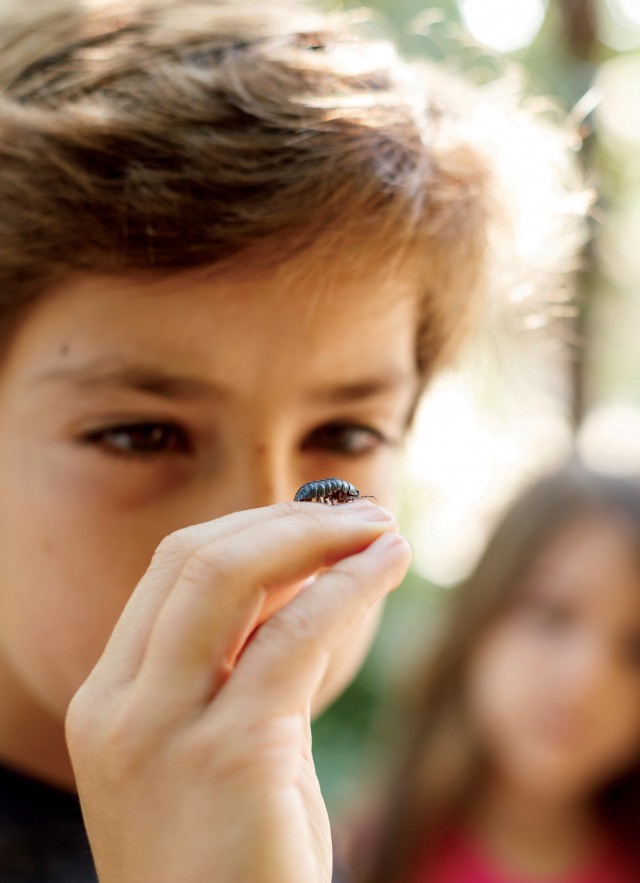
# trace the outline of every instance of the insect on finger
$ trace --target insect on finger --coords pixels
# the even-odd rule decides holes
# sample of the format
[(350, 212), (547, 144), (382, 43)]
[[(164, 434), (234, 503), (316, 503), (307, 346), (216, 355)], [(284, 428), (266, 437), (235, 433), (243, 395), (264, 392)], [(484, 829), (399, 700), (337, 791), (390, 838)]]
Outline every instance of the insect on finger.
[(342, 504), (358, 499), (371, 499), (361, 495), (358, 489), (348, 481), (333, 477), (305, 483), (299, 488), (294, 497), (294, 502), (318, 502), (330, 505)]

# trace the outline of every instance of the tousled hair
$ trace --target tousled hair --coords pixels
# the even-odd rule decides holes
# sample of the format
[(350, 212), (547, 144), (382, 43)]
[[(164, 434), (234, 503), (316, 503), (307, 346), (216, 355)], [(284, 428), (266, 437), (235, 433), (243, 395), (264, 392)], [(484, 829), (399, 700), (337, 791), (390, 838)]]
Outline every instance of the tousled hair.
[[(595, 472), (574, 460), (532, 482), (505, 508), (473, 572), (454, 592), (438, 637), (401, 700), (394, 709), (394, 759), (379, 813), (365, 848), (357, 837), (352, 853), (359, 883), (408, 883), (415, 878), (415, 866), (437, 847), (440, 838), (461, 815), (481, 785), (487, 760), (468, 707), (467, 685), (471, 662), (481, 639), (522, 594), (528, 574), (541, 553), (563, 529), (592, 516), (622, 517), (631, 529), (640, 578), (640, 476), (618, 476)], [(640, 875), (640, 851), (637, 835), (637, 820), (640, 814), (640, 749), (634, 764), (594, 794), (594, 804), (611, 831), (624, 846), (636, 871)]]
[(583, 234), (578, 221), (586, 208), (566, 129), (529, 113), (516, 89), (505, 83), (479, 88), (430, 64), (402, 62), (389, 42), (363, 25), (363, 12), (327, 13), (297, 0), (272, 3), (188, 0), (4, 0), (0, 14), (0, 323), (7, 330), (21, 308), (73, 271), (104, 273), (163, 272), (228, 264), (239, 257), (267, 269), (307, 250), (327, 261), (340, 244), (366, 243), (366, 252), (384, 263), (409, 254), (417, 261), (421, 300), (416, 359), (423, 379), (454, 352), (484, 305), (511, 291), (557, 300)]

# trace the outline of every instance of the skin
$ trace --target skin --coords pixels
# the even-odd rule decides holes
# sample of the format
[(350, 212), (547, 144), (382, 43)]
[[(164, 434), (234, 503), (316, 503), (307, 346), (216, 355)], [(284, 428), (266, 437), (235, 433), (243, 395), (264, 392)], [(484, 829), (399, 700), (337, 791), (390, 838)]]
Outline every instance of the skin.
[(331, 859), (328, 822), (310, 758), (310, 709), (324, 706), (351, 677), (368, 646), (383, 596), (401, 581), (411, 554), (391, 513), (369, 502), (338, 507), (285, 503), (305, 481), (337, 474), (387, 506), (394, 506), (394, 461), (418, 387), (414, 369), (415, 273), (386, 274), (371, 266), (319, 276), (300, 258), (296, 263), (263, 277), (197, 272), (159, 278), (70, 277), (31, 307), (6, 350), (0, 383), (0, 524), (0, 753), (5, 761), (79, 791), (101, 883), (135, 881), (329, 880)]
[(576, 867), (597, 841), (597, 826), (589, 805), (589, 794), (627, 767), (637, 756), (640, 733), (640, 577), (634, 527), (621, 516), (610, 513), (585, 517), (562, 530), (541, 554), (525, 580), (521, 600), (495, 624), (476, 651), (470, 669), (469, 702), (493, 763), (486, 787), (474, 807), (471, 822), (497, 859), (512, 873), (537, 875), (566, 873)]

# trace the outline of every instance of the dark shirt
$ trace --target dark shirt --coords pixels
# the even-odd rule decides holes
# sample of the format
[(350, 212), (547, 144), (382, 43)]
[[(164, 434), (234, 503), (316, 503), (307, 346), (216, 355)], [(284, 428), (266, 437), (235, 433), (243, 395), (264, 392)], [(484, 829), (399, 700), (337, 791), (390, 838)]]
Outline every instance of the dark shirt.
[[(83, 822), (79, 801), (76, 795), (0, 766), (0, 883), (98, 883)], [(332, 883), (341, 883), (343, 879), (336, 870)]]
[(83, 822), (79, 801), (76, 795), (0, 766), (0, 883), (96, 883), (97, 879)]

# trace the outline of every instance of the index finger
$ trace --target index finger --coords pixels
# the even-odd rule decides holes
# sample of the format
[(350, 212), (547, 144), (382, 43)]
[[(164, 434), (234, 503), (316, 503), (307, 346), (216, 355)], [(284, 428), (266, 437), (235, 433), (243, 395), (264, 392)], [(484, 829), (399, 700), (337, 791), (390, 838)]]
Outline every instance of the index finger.
[(180, 528), (164, 537), (155, 550), (146, 571), (136, 585), (115, 626), (94, 673), (98, 674), (103, 669), (108, 669), (109, 678), (117, 682), (125, 682), (134, 676), (140, 665), (156, 617), (190, 556), (209, 543), (225, 540), (238, 531), (283, 515), (282, 504), (239, 511), (208, 521)]
[[(238, 512), (207, 522), (179, 530), (165, 538), (159, 546), (147, 571), (136, 587), (116, 626), (94, 673), (97, 678), (103, 673), (111, 684), (127, 683), (136, 675), (148, 650), (153, 631), (165, 605), (180, 583), (180, 597), (164, 616), (166, 637), (159, 639), (161, 645), (157, 655), (166, 662), (167, 644), (179, 639), (175, 627), (179, 607), (194, 602), (194, 578), (207, 583), (207, 560), (213, 561), (227, 549), (229, 554), (236, 555), (239, 568), (243, 556), (249, 556), (267, 527), (288, 519), (304, 517), (307, 531), (314, 525), (331, 525), (329, 532), (339, 534), (339, 527), (352, 519), (345, 519), (339, 510), (348, 509), (354, 516), (359, 509), (380, 510), (373, 503), (360, 502), (341, 507), (331, 507), (310, 503), (279, 503), (268, 507)], [(255, 562), (259, 572), (255, 578), (257, 582), (250, 591), (254, 592), (265, 571), (264, 557)], [(231, 601), (237, 608), (241, 597), (236, 593)], [(203, 571), (200, 577), (194, 572), (202, 566)], [(230, 568), (228, 580), (236, 577)], [(282, 561), (291, 561), (284, 554)], [(370, 531), (376, 522), (370, 521)], [(188, 567), (185, 578), (180, 578)]]
[(398, 530), (392, 514), (372, 504), (352, 505), (331, 509), (318, 504), (281, 504), (287, 517), (275, 517), (237, 531), (222, 542), (216, 541), (200, 548), (188, 560), (154, 623), (138, 676), (146, 691), (157, 696), (161, 693), (171, 703), (170, 693), (175, 693), (185, 705), (208, 702), (225, 676), (230, 660), (234, 658), (251, 631), (257, 626), (265, 597), (272, 591), (299, 583), (322, 568), (364, 548), (383, 532)]

